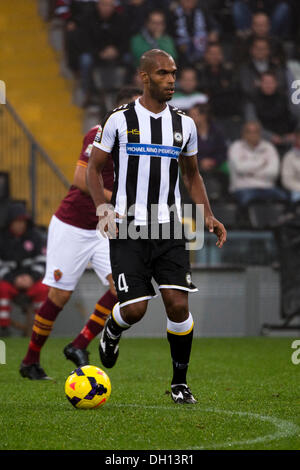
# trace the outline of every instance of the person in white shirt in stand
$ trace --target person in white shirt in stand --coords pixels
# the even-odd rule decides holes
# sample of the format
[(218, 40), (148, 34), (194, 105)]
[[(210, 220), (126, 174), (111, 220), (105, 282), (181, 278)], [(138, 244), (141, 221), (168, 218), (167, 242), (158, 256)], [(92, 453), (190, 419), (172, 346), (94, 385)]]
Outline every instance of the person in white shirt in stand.
[(261, 127), (259, 123), (255, 121), (249, 121), (243, 126), (241, 139), (233, 142), (228, 151), (228, 157), (230, 177), (230, 191), (241, 206), (246, 206), (253, 201), (261, 200), (263, 201), (267, 200), (286, 201), (288, 198), (284, 190), (276, 186), (277, 181), (280, 169), (280, 162), (278, 153), (273, 144), (263, 139), (261, 135)]
[(293, 147), (284, 155), (282, 163), (281, 175), (281, 179), (282, 185), (286, 190), (290, 192), (290, 198), (292, 203), (299, 203), (300, 199), (300, 127), (295, 132), (295, 139)]

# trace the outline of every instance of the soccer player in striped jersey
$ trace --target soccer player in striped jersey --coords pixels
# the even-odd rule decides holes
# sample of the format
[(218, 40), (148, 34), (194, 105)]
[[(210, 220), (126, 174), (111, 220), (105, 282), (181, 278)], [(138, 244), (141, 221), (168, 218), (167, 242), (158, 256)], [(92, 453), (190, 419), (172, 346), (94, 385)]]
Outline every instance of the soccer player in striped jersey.
[[(196, 400), (187, 384), (187, 372), (192, 342), (194, 322), (188, 306), (188, 293), (196, 291), (196, 287), (192, 284), (189, 257), (184, 238), (178, 239), (174, 234), (176, 222), (180, 217), (179, 166), (185, 184), (193, 201), (204, 208), (204, 220), (206, 227), (217, 235), (217, 245), (221, 248), (226, 240), (226, 229), (213, 215), (197, 165), (197, 135), (194, 120), (166, 103), (172, 98), (175, 86), (176, 66), (172, 57), (164, 51), (154, 49), (141, 56), (140, 73), (144, 88), (143, 95), (134, 102), (114, 110), (108, 115), (103, 125), (102, 133), (96, 136), (87, 171), (88, 186), (99, 216), (99, 230), (110, 239), (110, 254), (113, 277), (119, 301), (115, 306), (105, 325), (99, 344), (99, 352), (104, 367), (112, 367), (118, 358), (121, 334), (142, 318), (146, 311), (148, 302), (155, 294), (151, 278), (157, 282), (167, 314), (167, 333), (173, 365), (173, 376), (171, 382), (171, 394), (174, 402), (194, 404)], [(101, 176), (101, 171), (111, 153), (113, 157), (115, 175), (111, 207), (106, 204)], [(158, 240), (153, 237), (120, 236), (126, 223), (128, 227), (132, 222), (140, 231), (149, 235), (153, 225), (157, 225), (160, 235)], [(172, 226), (169, 239), (163, 236), (165, 225)], [(154, 216), (151, 210), (155, 207)]]
[[(48, 233), (46, 273), (43, 283), (51, 287), (47, 298), (40, 308), (35, 317), (32, 334), (27, 353), (22, 362), (20, 372), (22, 376), (36, 380), (49, 378), (40, 365), (40, 352), (52, 330), (56, 317), (69, 300), (89, 261), (102, 283), (110, 287), (95, 305), (94, 311), (86, 324), (75, 340), (64, 348), (65, 357), (73, 362), (77, 367), (89, 364), (87, 347), (91, 340), (100, 333), (104, 326), (107, 316), (111, 311), (117, 299), (111, 273), (109, 254), (109, 244), (107, 239), (96, 234), (96, 227), (98, 220), (95, 207), (86, 185), (86, 170), (93, 142), (97, 133), (101, 131), (101, 126), (95, 126), (84, 136), (82, 150), (76, 167), (73, 184), (51, 220)], [(102, 172), (102, 177), (104, 181), (104, 191), (106, 200), (110, 201), (112, 192), (113, 180), (113, 160), (109, 158)], [(118, 104), (131, 101), (142, 93), (138, 88), (130, 87), (125, 87), (119, 91), (117, 99)]]

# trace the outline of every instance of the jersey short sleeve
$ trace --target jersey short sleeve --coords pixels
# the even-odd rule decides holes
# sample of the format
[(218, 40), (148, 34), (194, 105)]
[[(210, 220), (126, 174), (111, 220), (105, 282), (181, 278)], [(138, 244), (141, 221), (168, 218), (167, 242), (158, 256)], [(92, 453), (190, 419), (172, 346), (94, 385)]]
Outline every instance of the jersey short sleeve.
[(99, 124), (88, 131), (86, 135), (84, 136), (83, 143), (81, 151), (77, 164), (78, 165), (85, 167), (87, 167), (93, 144), (95, 138), (98, 132), (101, 132), (102, 127)]
[(191, 118), (186, 116), (186, 124), (189, 134), (189, 136), (185, 146), (181, 152), (183, 156), (192, 156), (198, 153), (198, 139), (196, 126), (194, 120)]
[(117, 117), (115, 113), (111, 113), (106, 119), (103, 124), (102, 131), (97, 133), (93, 145), (98, 148), (105, 152), (110, 153), (114, 145), (115, 141), (116, 134), (117, 128)]

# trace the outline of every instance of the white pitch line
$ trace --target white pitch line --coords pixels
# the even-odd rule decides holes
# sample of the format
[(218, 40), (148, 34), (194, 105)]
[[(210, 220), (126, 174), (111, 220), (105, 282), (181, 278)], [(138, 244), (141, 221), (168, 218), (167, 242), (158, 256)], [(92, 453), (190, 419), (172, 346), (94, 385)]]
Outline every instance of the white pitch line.
[(240, 441), (224, 442), (218, 443), (204, 447), (205, 446), (197, 446), (188, 448), (184, 450), (201, 450), (214, 448), (218, 449), (219, 448), (249, 445), (268, 442), (285, 438), (299, 433), (299, 439), (300, 437), (300, 428), (292, 422), (274, 417), (267, 416), (249, 412), (235, 411), (218, 409), (194, 407), (184, 407), (180, 408), (171, 406), (128, 404), (112, 404), (109, 406), (120, 407), (154, 409), (159, 409), (172, 410), (177, 412), (180, 410), (194, 413), (198, 411), (201, 412), (207, 412), (227, 414), (231, 416), (236, 415), (255, 419), (272, 424), (277, 429), (275, 433), (257, 437), (257, 438), (241, 440)]

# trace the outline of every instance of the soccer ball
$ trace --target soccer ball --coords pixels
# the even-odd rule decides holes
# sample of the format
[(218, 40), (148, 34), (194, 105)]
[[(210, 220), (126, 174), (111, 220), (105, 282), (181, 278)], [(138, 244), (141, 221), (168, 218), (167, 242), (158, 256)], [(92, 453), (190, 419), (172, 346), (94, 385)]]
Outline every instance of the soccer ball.
[(97, 367), (89, 365), (78, 368), (71, 373), (67, 379), (65, 385), (65, 393), (67, 398), (75, 408), (86, 409), (90, 409), (102, 406), (106, 402), (110, 395), (111, 391), (111, 384), (108, 375), (101, 369)]

